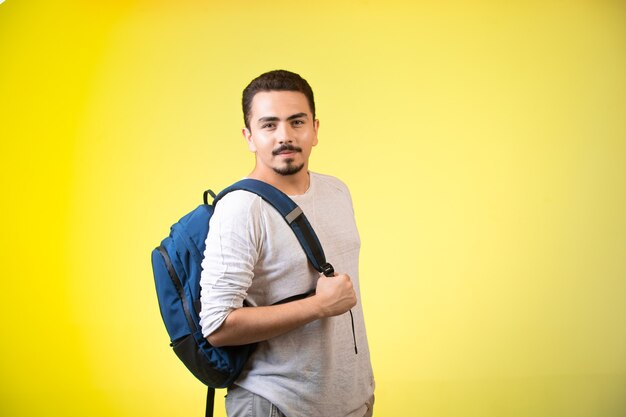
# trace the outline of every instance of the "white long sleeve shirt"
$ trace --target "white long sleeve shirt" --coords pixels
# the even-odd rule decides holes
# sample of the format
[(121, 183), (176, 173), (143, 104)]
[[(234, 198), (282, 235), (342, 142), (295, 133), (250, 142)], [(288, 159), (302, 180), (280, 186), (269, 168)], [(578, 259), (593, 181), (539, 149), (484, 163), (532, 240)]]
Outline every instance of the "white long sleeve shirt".
[[(320, 240), (327, 259), (337, 272), (350, 274), (357, 294), (357, 305), (352, 309), (358, 354), (355, 353), (350, 313), (315, 321), (277, 337), (259, 343), (235, 384), (267, 399), (278, 407), (286, 416), (361, 417), (366, 411), (365, 402), (373, 395), (374, 383), (360, 298), (358, 271), (360, 242), (349, 192), (345, 184), (333, 177), (310, 172), (310, 187), (304, 194), (291, 197), (304, 212)], [(270, 305), (294, 295), (305, 293), (315, 288), (319, 273), (313, 269), (292, 230), (276, 210), (257, 195), (244, 191), (233, 191), (220, 200), (211, 219), (203, 262), (200, 323), (205, 337), (217, 330), (232, 310), (242, 307), (244, 299), (252, 306)]]

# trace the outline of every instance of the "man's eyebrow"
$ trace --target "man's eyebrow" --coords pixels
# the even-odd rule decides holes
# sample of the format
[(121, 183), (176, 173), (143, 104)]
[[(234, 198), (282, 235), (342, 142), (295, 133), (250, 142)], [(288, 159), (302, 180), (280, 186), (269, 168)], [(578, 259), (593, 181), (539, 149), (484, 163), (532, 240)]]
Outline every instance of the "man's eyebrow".
[(307, 116), (307, 114), (303, 112), (299, 113), (297, 113), (288, 117), (287, 120), (288, 121), (295, 119), (302, 118), (302, 117), (306, 118)]
[(260, 123), (266, 122), (270, 122), (277, 121), (281, 120), (277, 117), (273, 116), (266, 116), (258, 119), (258, 122), (262, 122)]
[[(259, 123), (280, 121), (280, 118), (275, 116), (266, 116), (258, 119)], [(289, 121), (296, 119), (302, 118), (306, 118), (308, 113), (302, 112), (288, 116), (286, 120)]]

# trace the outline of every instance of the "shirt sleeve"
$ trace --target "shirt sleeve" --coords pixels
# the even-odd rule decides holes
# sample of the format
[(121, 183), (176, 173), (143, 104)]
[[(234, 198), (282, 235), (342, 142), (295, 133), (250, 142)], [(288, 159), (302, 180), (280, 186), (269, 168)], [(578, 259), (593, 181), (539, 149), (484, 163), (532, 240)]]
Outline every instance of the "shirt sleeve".
[(219, 201), (211, 218), (202, 267), (201, 278), (201, 302), (200, 323), (204, 337), (208, 336), (220, 327), (230, 312), (242, 306), (253, 277), (253, 270), (258, 258), (259, 239), (261, 231), (260, 198), (245, 191), (233, 191)]

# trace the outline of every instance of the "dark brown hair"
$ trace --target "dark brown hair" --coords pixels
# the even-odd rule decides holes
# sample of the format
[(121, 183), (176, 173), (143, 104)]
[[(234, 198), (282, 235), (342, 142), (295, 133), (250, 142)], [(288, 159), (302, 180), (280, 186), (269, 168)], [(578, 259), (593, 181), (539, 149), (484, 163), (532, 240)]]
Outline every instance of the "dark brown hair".
[(242, 101), (242, 106), (245, 125), (249, 130), (250, 126), (250, 116), (252, 101), (254, 97), (258, 92), (275, 91), (294, 91), (303, 93), (306, 97), (314, 120), (315, 118), (315, 107), (313, 91), (307, 81), (297, 74), (286, 70), (274, 70), (263, 74), (252, 80), (248, 86), (243, 90)]

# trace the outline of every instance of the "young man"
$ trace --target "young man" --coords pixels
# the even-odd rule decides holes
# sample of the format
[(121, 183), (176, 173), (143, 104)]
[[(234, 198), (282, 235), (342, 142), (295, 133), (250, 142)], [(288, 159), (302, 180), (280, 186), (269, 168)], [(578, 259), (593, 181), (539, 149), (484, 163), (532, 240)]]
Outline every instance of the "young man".
[[(201, 280), (202, 294), (201, 324), (204, 335), (213, 346), (222, 346), (258, 343), (241, 375), (229, 390), (225, 401), (228, 417), (251, 416), (363, 417), (372, 415), (374, 383), (359, 293), (358, 264), (360, 245), (349, 190), (339, 179), (308, 171), (308, 162), (312, 149), (318, 142), (319, 122), (316, 118), (313, 93), (308, 83), (295, 73), (279, 70), (263, 74), (252, 81), (243, 92), (244, 136), (250, 149), (256, 156), (255, 167), (248, 177), (266, 182), (286, 193), (300, 206), (318, 236), (328, 260), (338, 272), (334, 277), (324, 277), (311, 267), (293, 232), (277, 211), (255, 194), (244, 191), (230, 192), (218, 203), (211, 219)], [(292, 296), (308, 292), (314, 288), (315, 295), (300, 300), (272, 305)]]

